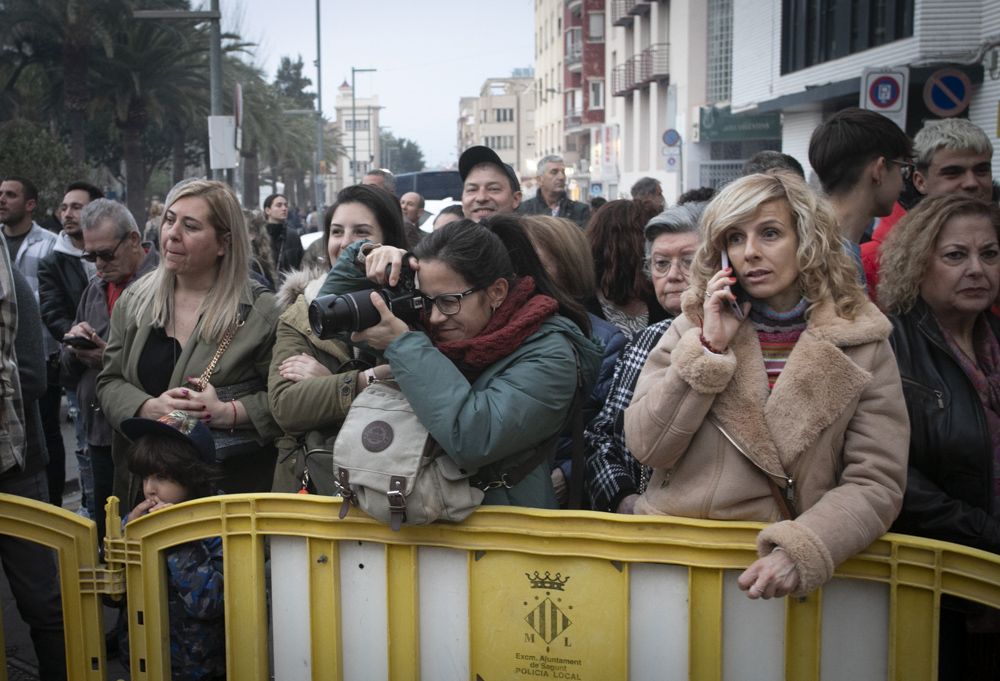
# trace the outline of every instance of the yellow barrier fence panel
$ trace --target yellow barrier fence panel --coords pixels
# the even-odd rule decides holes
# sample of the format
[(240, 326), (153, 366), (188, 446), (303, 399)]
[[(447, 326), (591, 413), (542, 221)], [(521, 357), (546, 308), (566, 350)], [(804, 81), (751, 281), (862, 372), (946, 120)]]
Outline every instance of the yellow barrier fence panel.
[[(312, 678), (317, 680), (342, 678), (341, 620), (339, 602), (340, 566), (339, 553), (336, 542), (324, 539), (309, 539), (310, 576), (309, 589), (311, 603), (316, 607), (311, 607), (311, 640), (320, 644), (312, 648)], [(327, 608), (321, 604), (331, 604)]]
[(420, 674), (420, 635), (418, 623), (419, 592), (418, 581), (417, 546), (396, 546), (386, 547), (388, 619), (388, 635), (389, 677), (395, 681), (418, 681)]
[[(864, 653), (894, 681), (932, 680), (936, 675), (937, 609), (944, 593), (1000, 608), (1000, 557), (960, 546), (891, 534), (843, 565), (829, 588), (802, 601), (750, 601), (735, 587), (735, 576), (753, 560), (759, 524), (483, 507), (464, 522), (392, 530), (352, 511), (345, 520), (336, 519), (340, 500), (296, 495), (242, 495), (199, 500), (158, 512), (131, 525), (123, 545), (128, 551), (130, 621), (142, 607), (145, 635), (133, 640), (133, 655), (142, 654), (148, 663), (135, 681), (164, 679), (162, 555), (169, 546), (212, 536), (224, 537), (228, 671), (229, 679), (265, 681), (268, 671), (264, 539), (284, 546), (282, 560), (308, 593), (308, 627), (308, 644), (297, 647), (302, 669), (282, 675), (281, 681), (386, 678), (404, 680), (611, 679), (640, 678), (629, 668), (630, 659), (642, 660), (644, 671), (671, 660), (633, 649), (637, 641), (647, 647), (683, 642), (687, 654), (673, 656), (686, 666), (666, 677), (713, 681), (729, 678), (764, 678), (754, 672), (782, 669), (787, 679), (843, 678), (847, 666), (824, 650), (826, 640), (842, 648), (859, 639), (855, 632), (833, 636), (823, 627), (850, 627), (850, 615), (869, 616), (870, 631), (888, 630), (885, 638), (875, 637)], [(756, 642), (774, 643), (766, 661), (755, 659)], [(658, 619), (648, 597), (653, 593), (671, 617)], [(275, 651), (290, 633), (274, 628)], [(153, 641), (150, 629), (158, 625), (160, 640)], [(633, 589), (632, 574), (644, 590)]]
[[(98, 564), (96, 530), (94, 523), (71, 512), (46, 503), (7, 494), (0, 494), (0, 534), (33, 542), (55, 550), (60, 582), (68, 677), (72, 681), (104, 681), (106, 670), (102, 610), (99, 588), (105, 581), (103, 573)], [(6, 658), (2, 668), (6, 675)]]
[(722, 624), (723, 574), (722, 570), (709, 568), (691, 568), (689, 577), (690, 585), (689, 609), (690, 613), (689, 646), (690, 678), (708, 681), (721, 681), (723, 661), (723, 628)]
[(820, 681), (820, 649), (822, 618), (822, 592), (816, 592), (803, 599), (793, 598), (786, 598), (785, 654), (785, 677), (799, 681)]
[(528, 555), (499, 551), (486, 551), (477, 557), (471, 570), (470, 607), (472, 678), (487, 681), (545, 678), (556, 679), (605, 679), (626, 678), (628, 665), (627, 622), (628, 583), (624, 570), (607, 560), (570, 558), (542, 555)]

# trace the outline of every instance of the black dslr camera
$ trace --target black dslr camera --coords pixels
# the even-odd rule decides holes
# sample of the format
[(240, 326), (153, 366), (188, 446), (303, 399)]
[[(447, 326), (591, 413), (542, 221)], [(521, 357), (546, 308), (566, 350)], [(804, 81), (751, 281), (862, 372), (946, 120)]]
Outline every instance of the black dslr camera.
[[(308, 315), (312, 331), (321, 339), (328, 339), (339, 333), (358, 331), (371, 327), (380, 321), (379, 313), (372, 303), (370, 297), (373, 290), (381, 296), (394, 315), (409, 325), (416, 324), (420, 318), (420, 313), (423, 307), (423, 297), (417, 290), (414, 271), (404, 261), (397, 286), (362, 290), (342, 295), (332, 294), (316, 298), (309, 306)], [(390, 270), (387, 266), (387, 277)]]

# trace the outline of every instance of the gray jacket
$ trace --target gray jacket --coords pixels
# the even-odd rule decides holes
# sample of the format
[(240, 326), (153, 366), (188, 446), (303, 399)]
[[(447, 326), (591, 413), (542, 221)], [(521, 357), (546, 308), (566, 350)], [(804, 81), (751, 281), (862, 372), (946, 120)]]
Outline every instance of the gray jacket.
[[(64, 374), (77, 382), (77, 393), (88, 444), (96, 446), (112, 446), (112, 429), (98, 403), (96, 391), (96, 381), (102, 367), (88, 367), (77, 359), (68, 346), (63, 346), (61, 353), (61, 361)], [(107, 282), (94, 275), (81, 296), (73, 325), (86, 321), (103, 340), (107, 341), (110, 333), (110, 314), (108, 310)], [(143, 244), (149, 248), (145, 257), (127, 285), (126, 289), (156, 267), (159, 261), (158, 252), (149, 244)]]

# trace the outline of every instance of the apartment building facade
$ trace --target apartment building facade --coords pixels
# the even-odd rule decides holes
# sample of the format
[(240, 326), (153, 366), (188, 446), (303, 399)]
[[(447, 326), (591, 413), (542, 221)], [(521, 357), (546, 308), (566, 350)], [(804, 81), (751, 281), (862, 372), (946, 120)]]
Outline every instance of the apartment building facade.
[(335, 103), (336, 124), (341, 136), (342, 143), (346, 148), (346, 155), (338, 157), (336, 164), (336, 185), (337, 191), (343, 187), (358, 183), (368, 171), (376, 167), (381, 156), (379, 133), (380, 129), (379, 120), (380, 108), (378, 95), (353, 98), (351, 85), (345, 81), (339, 88)]
[[(732, 108), (740, 111), (780, 114), (783, 120), (781, 148), (801, 161), (811, 176), (808, 164), (808, 140), (814, 128), (838, 109), (858, 105), (868, 94), (863, 82), (865, 67), (907, 71), (908, 82), (889, 95), (906, 105), (905, 126), (907, 134), (915, 135), (925, 120), (953, 115), (966, 117), (984, 129), (998, 146), (998, 103), (1000, 99), (1000, 2), (989, 0), (827, 0), (823, 13), (804, 0), (739, 0), (734, 12)], [(1000, 157), (994, 155), (994, 175), (1000, 173)]]
[(521, 177), (527, 178), (534, 175), (535, 143), (535, 99), (533, 94), (535, 80), (532, 68), (514, 70), (509, 78), (488, 78), (482, 86), (478, 97), (464, 97), (460, 99), (458, 125), (458, 153), (475, 144), (482, 144), (495, 150), (504, 162), (509, 163)]

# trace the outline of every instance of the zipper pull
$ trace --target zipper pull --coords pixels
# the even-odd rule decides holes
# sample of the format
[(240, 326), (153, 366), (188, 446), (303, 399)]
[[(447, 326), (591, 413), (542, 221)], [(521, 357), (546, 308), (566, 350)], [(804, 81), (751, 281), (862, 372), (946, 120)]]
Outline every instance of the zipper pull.
[(939, 390), (934, 390), (934, 393), (937, 398), (938, 408), (943, 409), (945, 405), (943, 399), (943, 392)]
[(786, 481), (785, 495), (786, 499), (790, 505), (794, 508), (795, 498), (794, 480), (791, 478), (787, 478)]

